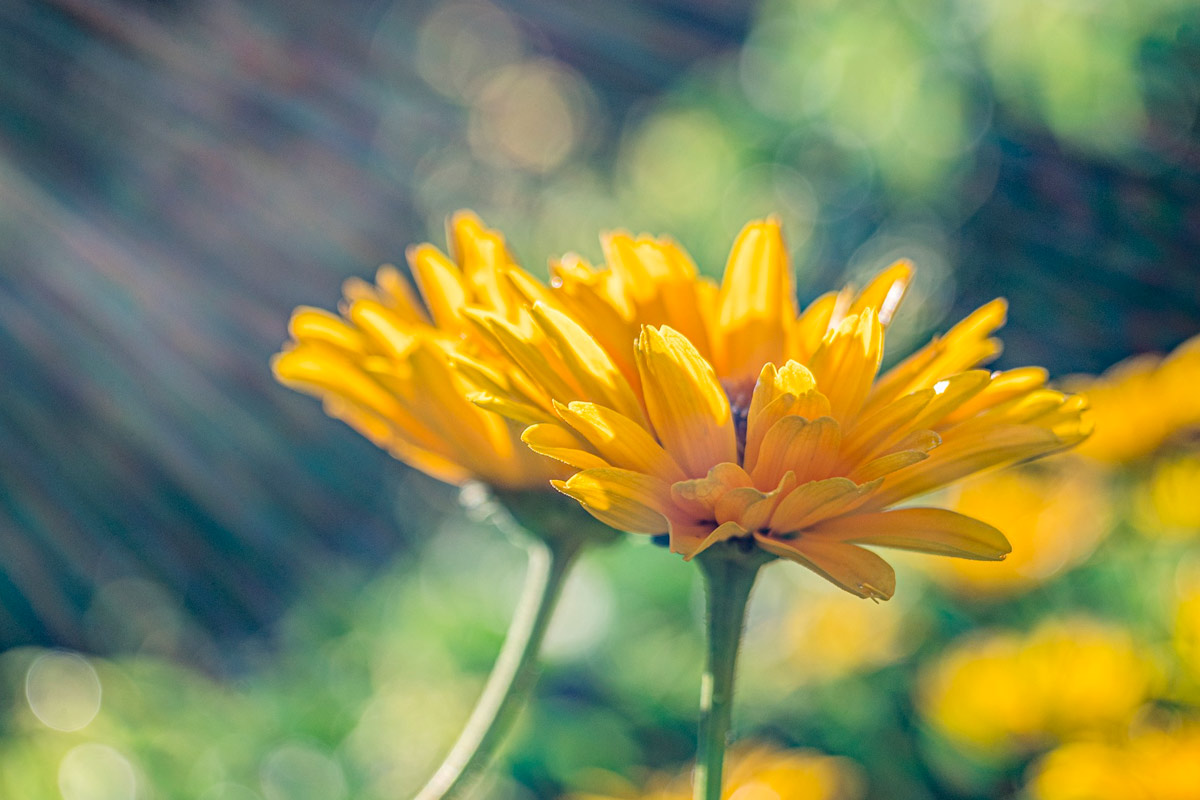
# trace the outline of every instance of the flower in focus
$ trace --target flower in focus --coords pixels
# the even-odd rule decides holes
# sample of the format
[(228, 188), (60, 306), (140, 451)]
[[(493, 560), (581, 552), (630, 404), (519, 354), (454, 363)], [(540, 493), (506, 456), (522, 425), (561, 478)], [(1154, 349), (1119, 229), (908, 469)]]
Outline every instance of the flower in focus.
[(963, 560), (941, 560), (927, 565), (932, 578), (956, 591), (973, 596), (1007, 596), (1039, 584), (1088, 557), (1098, 542), (1109, 532), (1111, 511), (1106, 484), (1102, 476), (1076, 457), (1055, 457), (1034, 465), (1015, 468), (967, 480), (949, 491), (943, 502), (951, 509), (990, 524), (1003, 532), (1013, 546), (1013, 551), (1003, 563), (995, 565)]
[[(738, 747), (731, 751), (723, 795), (724, 800), (860, 800), (865, 794), (863, 781), (858, 768), (848, 759), (828, 756), (808, 750), (782, 750), (762, 745)], [(688, 800), (692, 797), (691, 769), (677, 775), (657, 774), (650, 777), (644, 788), (623, 787), (611, 795), (580, 794), (572, 796), (572, 800)]]
[(513, 281), (532, 306), (516, 321), (486, 311), (468, 314), (525, 378), (520, 385), (481, 381), (478, 402), (531, 425), (522, 436), (533, 450), (568, 464), (576, 474), (554, 485), (613, 528), (649, 534), (669, 533), (670, 548), (690, 559), (718, 542), (735, 539), (805, 565), (857, 596), (886, 599), (894, 592), (894, 571), (865, 544), (987, 560), (1001, 559), (1010, 547), (993, 526), (949, 510), (892, 506), (992, 466), (1038, 457), (1074, 444), (1086, 436), (1082, 399), (1045, 388), (1046, 372), (1034, 367), (994, 373), (977, 367), (1000, 352), (992, 333), (1004, 322), (1005, 303), (992, 301), (886, 373), (879, 375), (885, 332), (912, 276), (908, 263), (896, 263), (863, 288), (822, 295), (799, 315), (779, 222), (772, 219), (748, 224), (735, 241), (721, 286), (702, 279), (686, 254), (670, 240), (614, 234), (603, 239), (608, 269), (597, 269), (573, 257), (553, 266), (551, 290), (519, 274)]
[(1066, 744), (1049, 753), (1033, 769), (1027, 792), (1036, 800), (1200, 800), (1200, 782), (1197, 778), (1200, 761), (1200, 725), (1185, 724), (1173, 729), (1151, 729), (1138, 731), (1120, 743), (1085, 741)]
[(503, 276), (515, 269), (500, 233), (485, 228), (476, 216), (460, 212), (449, 222), (452, 260), (427, 243), (409, 249), (408, 258), (421, 298), (398, 269), (389, 265), (379, 268), (374, 286), (354, 278), (346, 282), (339, 316), (316, 308), (299, 307), (288, 324), (293, 340), (273, 359), (273, 370), (281, 382), (322, 399), (327, 413), (344, 421), (404, 462), (446, 482), (459, 483), (474, 478), (503, 489), (541, 488), (562, 471), (546, 460), (536, 457), (519, 441), (519, 429), (503, 418), (482, 409), (465, 399), (471, 388), (451, 361), (470, 364), (481, 374), (503, 368), (491, 346), (462, 315), (468, 306), (482, 308), (504, 319), (517, 319), (520, 299)]
[(1072, 390), (1087, 394), (1096, 431), (1077, 451), (1082, 456), (1110, 464), (1133, 462), (1152, 454), (1173, 438), (1200, 427), (1200, 395), (1195, 388), (1200, 382), (1200, 336), (1195, 336), (1181, 344), (1165, 358), (1149, 354), (1136, 356), (1119, 363), (1097, 378), (1077, 377), (1069, 381)]
[(1027, 636), (996, 632), (967, 639), (945, 654), (922, 678), (919, 702), (923, 715), (941, 733), (965, 749), (998, 756), (1024, 751), (1083, 732), (1122, 730), (1150, 695), (1159, 676), (1154, 666), (1144, 657), (1127, 631), (1112, 626), (1079, 618), (1045, 622)]

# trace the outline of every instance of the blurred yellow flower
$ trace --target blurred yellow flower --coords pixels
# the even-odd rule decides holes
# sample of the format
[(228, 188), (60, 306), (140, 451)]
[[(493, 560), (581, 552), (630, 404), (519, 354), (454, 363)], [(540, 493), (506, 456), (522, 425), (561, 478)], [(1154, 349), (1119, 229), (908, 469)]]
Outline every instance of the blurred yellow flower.
[(571, 258), (555, 265), (551, 290), (519, 273), (513, 280), (533, 306), (515, 322), (496, 313), (468, 312), (497, 348), (503, 348), (527, 380), (506, 388), (481, 380), (478, 403), (532, 424), (522, 437), (533, 450), (568, 464), (576, 474), (554, 485), (613, 528), (651, 534), (669, 533), (672, 550), (690, 558), (716, 543), (736, 538), (802, 564), (857, 596), (886, 599), (894, 592), (895, 573), (887, 562), (861, 544), (988, 560), (1002, 559), (1010, 547), (992, 526), (940, 508), (889, 508), (903, 501), (995, 465), (1032, 458), (1075, 444), (1086, 435), (1082, 400), (1045, 388), (1046, 372), (1033, 367), (994, 374), (976, 367), (1000, 352), (992, 334), (1004, 321), (1005, 303), (992, 301), (881, 377), (884, 334), (913, 274), (907, 262), (894, 264), (862, 289), (825, 294), (798, 315), (788, 257), (776, 219), (748, 223), (735, 242), (720, 287), (699, 277), (692, 261), (673, 241), (618, 233), (604, 237), (607, 270)]
[(910, 607), (901, 600), (880, 608), (865, 604), (828, 584), (796, 580), (789, 571), (772, 572), (761, 577), (756, 587), (756, 607), (761, 613), (765, 606), (771, 610), (751, 624), (744, 641), (744, 650), (751, 655), (742, 669), (747, 676), (745, 691), (775, 707), (782, 696), (794, 691), (804, 682), (831, 680), (850, 674), (880, 667), (902, 658), (919, 644), (919, 631), (911, 627)]
[(1035, 800), (1200, 800), (1200, 725), (1190, 724), (1167, 730), (1148, 729), (1136, 732), (1125, 741), (1118, 743), (1087, 741), (1066, 744), (1051, 752), (1034, 767), (1027, 789), (1029, 796)]
[[(859, 769), (849, 759), (827, 756), (810, 750), (783, 750), (764, 745), (737, 746), (730, 752), (722, 800), (859, 800), (865, 796), (865, 786)], [(646, 781), (644, 788), (622, 787), (613, 794), (602, 795), (588, 794), (572, 795), (571, 800), (688, 800), (692, 798), (692, 777), (689, 769), (679, 774), (654, 774)]]
[(1186, 583), (1179, 595), (1173, 612), (1173, 640), (1175, 651), (1180, 663), (1195, 686), (1200, 687), (1200, 582), (1194, 578)]
[(288, 327), (293, 339), (272, 361), (274, 373), (281, 382), (322, 399), (327, 413), (344, 421), (401, 460), (441, 480), (457, 484), (475, 478), (503, 489), (541, 488), (562, 471), (546, 459), (536, 457), (518, 440), (520, 428), (466, 400), (471, 387), (451, 362), (470, 365), (477, 372), (505, 382), (504, 363), (463, 315), (468, 307), (478, 307), (507, 320), (517, 320), (521, 299), (504, 276), (515, 269), (501, 235), (464, 211), (451, 218), (449, 236), (453, 261), (427, 243), (409, 249), (408, 259), (420, 293), (420, 299), (400, 271), (389, 265), (379, 268), (374, 286), (356, 278), (346, 282), (339, 315), (309, 307), (296, 308)]
[(1096, 431), (1077, 451), (1080, 455), (1105, 463), (1116, 464), (1136, 461), (1153, 453), (1173, 437), (1200, 426), (1200, 392), (1195, 391), (1200, 382), (1200, 336), (1195, 336), (1180, 345), (1165, 358), (1149, 354), (1136, 356), (1119, 363), (1097, 378), (1079, 377), (1067, 380), (1071, 390), (1086, 394)]
[(1084, 732), (1112, 731), (1124, 728), (1151, 693), (1159, 677), (1154, 665), (1143, 655), (1128, 632), (1115, 626), (1080, 618), (1047, 621), (1027, 635), (1003, 632), (975, 635), (957, 644), (922, 675), (918, 698), (923, 716), (941, 733), (964, 748), (996, 757), (1022, 751)]
[(1013, 551), (1002, 564), (993, 565), (961, 560), (940, 560), (926, 564), (933, 579), (965, 595), (1001, 596), (1015, 593), (1044, 582), (1055, 574), (1086, 559), (1109, 530), (1112, 510), (1104, 477), (1088, 464), (1072, 456), (1058, 456), (1033, 465), (1018, 467), (971, 479), (949, 490), (944, 502), (951, 509), (999, 528), (1012, 544)]
[(1156, 459), (1149, 474), (1136, 486), (1134, 498), (1134, 515), (1140, 531), (1154, 536), (1183, 538), (1200, 535), (1200, 451), (1172, 455)]

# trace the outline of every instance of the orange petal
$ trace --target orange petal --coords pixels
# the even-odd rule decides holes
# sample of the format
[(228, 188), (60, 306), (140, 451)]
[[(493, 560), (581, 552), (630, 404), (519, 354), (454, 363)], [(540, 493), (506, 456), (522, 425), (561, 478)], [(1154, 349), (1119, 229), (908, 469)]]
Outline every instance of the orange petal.
[(852, 514), (827, 520), (809, 529), (805, 535), (826, 537), (837, 541), (880, 546), (976, 560), (1002, 560), (1011, 550), (1011, 545), (999, 530), (981, 521), (950, 510), (936, 508), (910, 507), (890, 511)]
[(791, 540), (780, 540), (756, 534), (755, 538), (760, 547), (775, 555), (794, 561), (808, 568), (847, 591), (860, 597), (886, 601), (893, 595), (895, 587), (895, 574), (890, 565), (876, 554), (856, 546), (837, 542), (824, 541), (803, 535)]
[(788, 332), (796, 316), (796, 303), (787, 252), (778, 219), (769, 219), (747, 224), (739, 234), (732, 248), (722, 281), (718, 301), (719, 351), (714, 354), (719, 363), (723, 377), (730, 379), (752, 378), (764, 362), (782, 362)]
[(521, 440), (535, 452), (563, 462), (580, 470), (607, 468), (614, 466), (588, 448), (587, 444), (571, 431), (563, 426), (550, 423), (543, 423), (530, 426), (522, 433)]
[(793, 471), (802, 483), (827, 478), (838, 459), (841, 437), (839, 424), (828, 416), (811, 421), (797, 416), (788, 416), (779, 420), (764, 436), (751, 476), (756, 486), (775, 486), (786, 472)]

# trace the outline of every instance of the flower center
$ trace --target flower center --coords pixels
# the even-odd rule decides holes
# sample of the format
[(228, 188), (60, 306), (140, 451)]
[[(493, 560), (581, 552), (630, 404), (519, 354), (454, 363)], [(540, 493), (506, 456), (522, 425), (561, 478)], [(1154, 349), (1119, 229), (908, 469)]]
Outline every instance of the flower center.
[(732, 420), (734, 424), (737, 446), (737, 455), (739, 465), (744, 462), (748, 423), (748, 414), (756, 382), (752, 380), (743, 380), (735, 383), (722, 382), (722, 386), (730, 402)]

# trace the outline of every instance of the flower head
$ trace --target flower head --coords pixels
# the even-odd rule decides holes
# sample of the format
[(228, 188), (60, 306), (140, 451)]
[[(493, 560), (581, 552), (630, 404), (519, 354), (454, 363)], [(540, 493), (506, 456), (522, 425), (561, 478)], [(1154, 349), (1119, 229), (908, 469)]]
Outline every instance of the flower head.
[(1082, 400), (1045, 388), (1046, 373), (1036, 367), (994, 373), (976, 368), (1000, 351), (992, 334), (1004, 321), (1005, 303), (991, 302), (881, 376), (885, 332), (912, 276), (908, 263), (895, 263), (863, 288), (825, 294), (799, 314), (779, 222), (769, 219), (748, 224), (735, 243), (720, 287), (698, 276), (692, 260), (670, 240), (614, 234), (603, 239), (608, 267), (600, 270), (572, 257), (552, 266), (552, 289), (519, 274), (512, 281), (531, 305), (515, 322), (493, 313), (470, 313), (481, 332), (507, 353), (525, 379), (517, 392), (481, 384), (480, 403), (532, 424), (522, 436), (533, 450), (563, 462), (575, 473), (554, 485), (614, 528), (650, 534), (668, 533), (672, 550), (690, 558), (719, 542), (733, 539), (803, 564), (860, 597), (888, 598), (894, 590), (894, 571), (882, 558), (860, 545), (878, 545), (979, 559), (1001, 559), (1010, 548), (1002, 535), (988, 524), (938, 508), (889, 509), (897, 503), (989, 467), (1039, 456), (1074, 444), (1085, 436)]
[(1200, 397), (1195, 388), (1200, 379), (1200, 334), (1181, 344), (1167, 357), (1144, 354), (1127, 359), (1108, 369), (1103, 375), (1093, 378), (1078, 376), (1068, 382), (1072, 389), (1086, 394), (1098, 432), (1078, 449), (1079, 455), (1108, 464), (1119, 464), (1137, 461), (1154, 453), (1169, 441), (1190, 431), (1200, 430)]
[(503, 489), (539, 488), (563, 472), (552, 462), (535, 456), (518, 440), (519, 428), (465, 399), (472, 386), (451, 362), (466, 364), (477, 374), (505, 383), (504, 368), (488, 341), (482, 340), (463, 315), (467, 306), (482, 308), (505, 319), (516, 319), (520, 299), (503, 275), (515, 269), (500, 233), (488, 229), (470, 213), (459, 213), (449, 222), (452, 259), (426, 243), (409, 249), (408, 258), (421, 297), (395, 266), (380, 267), (373, 285), (354, 278), (346, 282), (339, 316), (316, 308), (300, 307), (293, 314), (288, 328), (293, 339), (271, 363), (276, 376), (283, 383), (321, 398), (327, 413), (341, 419), (404, 462), (442, 480), (456, 484), (474, 478)]

